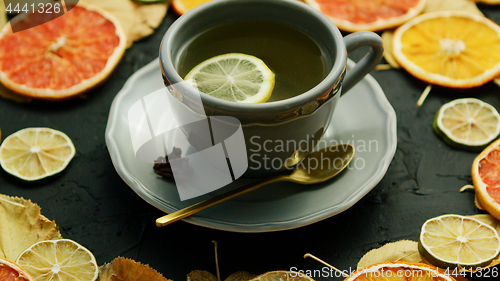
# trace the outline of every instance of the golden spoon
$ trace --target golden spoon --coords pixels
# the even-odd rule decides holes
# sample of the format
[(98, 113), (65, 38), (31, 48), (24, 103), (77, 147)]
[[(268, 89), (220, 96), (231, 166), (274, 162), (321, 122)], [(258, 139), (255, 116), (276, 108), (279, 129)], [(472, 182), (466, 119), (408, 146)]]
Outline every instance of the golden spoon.
[(287, 181), (302, 184), (315, 184), (323, 182), (335, 176), (339, 173), (349, 164), (353, 157), (355, 149), (351, 144), (339, 144), (327, 147), (306, 156), (300, 163), (296, 165), (292, 173), (288, 175), (278, 175), (265, 178), (214, 197), (203, 201), (161, 217), (156, 220), (156, 226), (161, 227), (192, 215), (201, 211), (238, 196), (257, 189), (271, 183), (283, 181)]

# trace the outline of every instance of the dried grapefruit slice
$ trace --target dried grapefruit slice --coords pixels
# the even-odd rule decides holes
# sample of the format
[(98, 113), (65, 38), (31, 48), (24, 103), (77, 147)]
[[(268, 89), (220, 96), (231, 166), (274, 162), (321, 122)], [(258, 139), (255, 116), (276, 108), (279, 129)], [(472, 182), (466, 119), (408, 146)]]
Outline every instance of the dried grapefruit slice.
[[(95, 86), (104, 81), (119, 62), (126, 48), (126, 37), (117, 19), (103, 9), (81, 2), (73, 8), (69, 7), (67, 13), (41, 25), (13, 33), (11, 24), (7, 24), (0, 32), (0, 82), (15, 92), (30, 97), (51, 100), (59, 100), (75, 96)], [(23, 25), (25, 21), (39, 21), (48, 14), (31, 13), (18, 15), (10, 23)]]
[(376, 1), (368, 0), (305, 0), (306, 3), (319, 10), (330, 18), (339, 29), (350, 32), (361, 31), (365, 30), (370, 31), (377, 31), (397, 27), (421, 13), (425, 6), (426, 0), (380, 0)]
[(381, 263), (377, 263), (358, 270), (345, 279), (343, 281), (401, 281), (405, 280), (418, 281), (456, 281), (453, 277), (438, 271), (438, 268), (425, 264), (420, 263), (398, 262), (383, 262)]
[(496, 218), (500, 220), (500, 139), (491, 144), (485, 149), (474, 159), (471, 173), (477, 199), (483, 208)]
[(455, 88), (469, 88), (482, 85), (498, 76), (500, 72), (500, 27), (494, 22), (482, 16), (469, 12), (449, 10), (427, 13), (410, 20), (395, 31), (393, 39), (393, 54), (398, 63), (412, 75), (428, 83)]
[(1, 258), (0, 259), (0, 280), (5, 281), (34, 281), (34, 280), (26, 271), (16, 264), (8, 260)]

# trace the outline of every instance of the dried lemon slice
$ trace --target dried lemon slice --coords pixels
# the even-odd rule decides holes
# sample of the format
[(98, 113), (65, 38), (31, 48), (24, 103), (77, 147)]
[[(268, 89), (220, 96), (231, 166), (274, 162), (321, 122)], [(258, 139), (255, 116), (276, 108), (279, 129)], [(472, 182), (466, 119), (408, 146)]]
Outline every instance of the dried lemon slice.
[(470, 12), (447, 10), (427, 13), (414, 18), (398, 28), (394, 33), (393, 42), (393, 54), (398, 63), (412, 75), (428, 83), (455, 88), (469, 88), (482, 85), (500, 75), (500, 27), (494, 22), (482, 16)]
[(97, 279), (98, 275), (98, 267), (94, 256), (89, 250), (72, 240), (66, 239), (61, 239), (57, 240), (47, 240), (36, 243), (21, 253), (16, 262), (22, 267), (37, 281), (49, 281), (53, 280), (66, 281), (93, 281)]
[(4, 170), (11, 174), (24, 180), (31, 181), (47, 177), (61, 172), (68, 164), (75, 154), (75, 148), (72, 142), (68, 136), (61, 132), (50, 128), (26, 128), (15, 133), (9, 136), (5, 139), (0, 147), (0, 164)]
[(227, 54), (216, 56), (204, 61), (196, 66), (186, 75), (185, 79), (188, 83), (202, 92), (217, 98), (230, 101), (248, 103), (259, 103), (267, 101), (271, 97), (275, 82), (274, 74), (263, 61), (254, 56), (238, 53)]
[(433, 126), (435, 131), (439, 135), (449, 144), (455, 147), (472, 150), (477, 149), (483, 149), (500, 135), (500, 115), (494, 107), (480, 100), (471, 98), (457, 99), (443, 105), (438, 111), (435, 118)]
[(495, 229), (485, 223), (470, 217), (455, 215), (445, 215), (427, 220), (423, 225), (421, 230), (419, 242), (419, 252), (427, 261), (436, 266), (442, 268), (457, 268), (459, 267), (476, 269), (483, 266), (489, 265), (500, 253), (500, 239), (499, 235)]

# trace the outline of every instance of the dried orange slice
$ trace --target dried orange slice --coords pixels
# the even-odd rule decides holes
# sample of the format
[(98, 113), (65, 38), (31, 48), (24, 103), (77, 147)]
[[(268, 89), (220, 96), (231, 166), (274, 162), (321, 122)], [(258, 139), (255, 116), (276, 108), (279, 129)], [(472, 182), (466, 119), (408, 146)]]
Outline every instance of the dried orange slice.
[(449, 10), (427, 13), (410, 20), (395, 31), (393, 39), (393, 54), (398, 63), (412, 75), (428, 83), (455, 88), (469, 88), (482, 85), (498, 76), (500, 72), (500, 27), (494, 22), (482, 16), (469, 12)]
[(210, 0), (172, 0), (172, 6), (176, 12), (180, 15), (181, 15), (198, 6), (207, 2), (212, 1)]
[(447, 274), (438, 271), (438, 268), (425, 264), (420, 263), (398, 262), (383, 262), (374, 264), (356, 271), (343, 281), (400, 281), (404, 280), (419, 281), (455, 281), (455, 279)]
[(1, 258), (0, 259), (0, 280), (5, 281), (34, 281), (34, 280), (26, 271), (16, 264), (15, 263), (5, 259)]
[(492, 215), (498, 219), (500, 219), (500, 139), (492, 143), (486, 148), (474, 159), (471, 173), (477, 199), (482, 207)]
[(306, 3), (319, 10), (331, 19), (339, 29), (350, 32), (361, 31), (365, 30), (370, 31), (377, 31), (397, 27), (421, 13), (425, 6), (426, 0), (380, 0), (376, 1), (368, 0), (352, 0), (348, 1), (342, 0), (305, 0)]
[[(120, 24), (116, 18), (101, 8), (80, 2), (74, 8), (68, 7), (67, 13), (43, 24), (13, 33), (11, 24), (7, 24), (0, 32), (0, 82), (10, 89), (20, 94), (30, 97), (51, 100), (59, 100), (75, 96), (103, 82), (117, 65), (126, 48), (126, 36)], [(30, 13), (17, 16), (10, 23), (21, 25), (28, 21), (39, 21), (48, 14)]]

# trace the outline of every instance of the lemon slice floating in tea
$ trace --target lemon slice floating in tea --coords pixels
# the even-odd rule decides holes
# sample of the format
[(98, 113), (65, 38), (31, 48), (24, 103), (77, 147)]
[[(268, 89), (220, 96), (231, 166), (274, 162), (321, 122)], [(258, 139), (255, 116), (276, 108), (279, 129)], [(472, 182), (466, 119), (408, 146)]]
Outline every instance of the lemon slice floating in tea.
[(75, 148), (69, 137), (65, 134), (56, 130), (48, 128), (28, 128), (19, 131), (9, 136), (5, 139), (0, 147), (0, 166), (7, 172), (24, 180), (31, 181), (47, 177), (61, 172), (69, 163), (75, 154)]
[(98, 267), (94, 255), (86, 248), (72, 240), (66, 239), (61, 239), (57, 240), (49, 240), (37, 242), (21, 253), (16, 262), (22, 267), (37, 281), (49, 281), (53, 280), (64, 281), (93, 281), (97, 279), (98, 275)]
[(393, 54), (398, 63), (412, 75), (428, 83), (454, 88), (469, 88), (482, 85), (492, 80), (500, 74), (500, 27), (494, 22), (482, 16), (468, 12), (447, 10), (427, 13), (414, 18), (398, 28), (394, 33), (393, 42)]
[(185, 79), (188, 83), (201, 92), (220, 99), (237, 102), (248, 103), (261, 103), (266, 101), (271, 97), (275, 82), (274, 74), (264, 62), (258, 58), (253, 56), (239, 53), (231, 53), (217, 56), (216, 56), (202, 62), (196, 66), (186, 75)]
[(449, 144), (454, 147), (472, 150), (483, 149), (500, 135), (500, 115), (494, 107), (480, 100), (472, 98), (466, 98), (464, 99), (457, 99), (443, 105), (438, 111), (435, 118), (433, 126), (435, 132), (445, 140)]
[(488, 265), (500, 254), (500, 239), (499, 235), (495, 229), (485, 223), (470, 217), (455, 215), (445, 215), (427, 220), (422, 227), (418, 244), (420, 254), (429, 262), (434, 265), (441, 268), (455, 268), (460, 267), (476, 269), (476, 268)]

